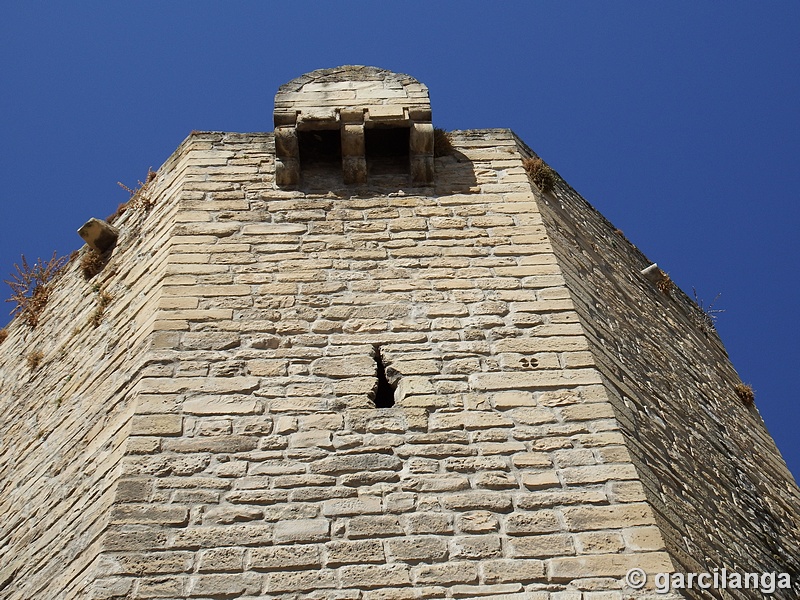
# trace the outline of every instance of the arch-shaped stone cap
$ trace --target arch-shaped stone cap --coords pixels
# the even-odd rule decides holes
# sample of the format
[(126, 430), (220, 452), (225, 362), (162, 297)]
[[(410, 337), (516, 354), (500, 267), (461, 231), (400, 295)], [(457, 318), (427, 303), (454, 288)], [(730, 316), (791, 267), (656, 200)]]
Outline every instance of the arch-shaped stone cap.
[(274, 120), (276, 147), (276, 181), (279, 186), (296, 185), (300, 179), (298, 131), (321, 130), (340, 130), (343, 177), (345, 183), (365, 183), (367, 178), (365, 154), (364, 129), (375, 127), (403, 127), (409, 129), (409, 166), (412, 183), (426, 185), (433, 182), (433, 132), (429, 94), (426, 86), (410, 76), (370, 66), (347, 65), (333, 68), (316, 70), (301, 76), (281, 86), (275, 97)]
[(275, 126), (294, 124), (306, 120), (320, 120), (335, 119), (336, 111), (365, 111), (365, 121), (390, 118), (430, 121), (430, 102), (428, 88), (411, 76), (370, 66), (348, 65), (333, 68), (316, 70), (296, 78), (280, 87), (275, 98)]

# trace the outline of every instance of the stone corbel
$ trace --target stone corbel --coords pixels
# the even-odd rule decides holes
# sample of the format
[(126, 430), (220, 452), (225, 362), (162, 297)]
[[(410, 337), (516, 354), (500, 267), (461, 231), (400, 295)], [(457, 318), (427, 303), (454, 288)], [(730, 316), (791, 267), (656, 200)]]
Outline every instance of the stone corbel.
[(279, 187), (297, 185), (300, 180), (300, 171), (299, 148), (297, 134), (295, 126), (281, 126), (275, 128), (276, 164), (276, 182)]
[(365, 154), (364, 119), (364, 109), (342, 109), (340, 112), (341, 132), (341, 143), (343, 178), (344, 184), (352, 184), (367, 183), (367, 168)]
[(117, 241), (119, 235), (119, 231), (104, 220), (91, 218), (77, 231), (81, 238), (97, 253), (102, 254), (113, 248)]
[(412, 183), (418, 185), (429, 185), (433, 183), (434, 179), (434, 165), (433, 148), (434, 144), (433, 131), (433, 125), (429, 122), (413, 122), (411, 126), (409, 142), (410, 166)]

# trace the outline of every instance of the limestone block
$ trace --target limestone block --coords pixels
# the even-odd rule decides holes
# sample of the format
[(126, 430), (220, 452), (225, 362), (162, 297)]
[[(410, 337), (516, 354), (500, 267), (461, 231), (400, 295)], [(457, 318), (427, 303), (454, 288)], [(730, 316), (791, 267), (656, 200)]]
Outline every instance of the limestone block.
[(548, 488), (557, 487), (561, 485), (561, 483), (555, 471), (549, 470), (548, 471), (530, 472), (526, 471), (522, 473), (522, 482), (525, 487), (530, 490), (540, 490)]
[(545, 569), (545, 564), (542, 560), (526, 559), (495, 559), (483, 561), (482, 568), (484, 580), (487, 584), (510, 583), (526, 583), (530, 581), (540, 580), (544, 577)]
[(524, 536), (517, 538), (511, 538), (509, 542), (511, 556), (517, 558), (546, 558), (557, 556), (573, 555), (575, 552), (572, 540), (570, 536), (566, 534), (550, 534), (546, 535)]
[(352, 377), (376, 375), (376, 364), (374, 359), (369, 356), (351, 356), (353, 357), (331, 358), (320, 358), (314, 361), (311, 366), (311, 371), (313, 375), (338, 378), (345, 377)]
[(394, 515), (371, 515), (369, 516), (357, 516), (350, 518), (347, 524), (347, 531), (349, 539), (380, 538), (390, 536), (404, 535), (404, 531), (400, 525), (399, 518)]
[(132, 504), (126, 504), (114, 507), (111, 519), (111, 523), (127, 524), (152, 524), (173, 525), (177, 526), (184, 525), (188, 522), (188, 507), (179, 505), (154, 506), (143, 504), (138, 505)]
[(512, 501), (510, 494), (506, 493), (490, 491), (476, 491), (468, 493), (461, 493), (444, 496), (442, 499), (442, 504), (446, 509), (459, 511), (482, 510), (490, 510), (496, 512), (506, 512), (510, 510)]
[(513, 475), (507, 473), (495, 471), (478, 473), (473, 480), (475, 488), (480, 489), (490, 489), (494, 490), (518, 488), (520, 484)]
[(489, 558), (494, 558), (502, 556), (500, 537), (497, 535), (470, 535), (466, 536), (456, 536), (450, 542), (450, 555), (451, 559), (458, 559), (479, 560)]
[(315, 570), (291, 571), (284, 571), (269, 573), (266, 577), (266, 582), (265, 591), (270, 594), (302, 591), (323, 590), (337, 587), (335, 571), (327, 569), (317, 569)]
[(655, 522), (649, 505), (642, 503), (633, 503), (631, 504), (620, 504), (608, 506), (594, 506), (564, 507), (561, 512), (568, 528), (573, 531), (583, 531), (603, 529), (624, 528), (651, 525)]
[(105, 221), (95, 218), (91, 218), (77, 231), (81, 238), (97, 253), (102, 254), (113, 248), (116, 243), (119, 236), (119, 230), (109, 224)]
[(152, 552), (130, 553), (118, 555), (105, 555), (100, 557), (97, 564), (104, 574), (113, 575), (134, 575), (145, 571), (156, 574), (191, 572), (194, 556), (192, 552), (180, 551), (168, 551), (166, 552)]
[(623, 529), (622, 533), (625, 544), (629, 550), (638, 552), (641, 551), (656, 551), (663, 550), (665, 544), (660, 529), (654, 526), (646, 526), (644, 527), (638, 527)]
[(231, 395), (212, 395), (202, 396), (187, 400), (182, 404), (183, 413), (198, 415), (240, 415), (255, 414), (260, 411), (260, 404), (258, 400), (253, 399), (249, 396)]
[(622, 535), (616, 532), (587, 532), (576, 534), (574, 538), (577, 550), (581, 554), (591, 554), (616, 553), (624, 550), (625, 544)]
[(410, 584), (410, 574), (408, 565), (398, 564), (390, 564), (386, 565), (354, 565), (344, 566), (339, 569), (342, 585), (356, 587), (382, 587), (405, 586)]
[(622, 577), (632, 568), (642, 568), (646, 573), (672, 572), (674, 569), (668, 555), (661, 552), (651, 553), (619, 554), (608, 554), (589, 556), (568, 557), (556, 558), (546, 561), (548, 579), (552, 581), (569, 581), (577, 578), (588, 577)]
[(364, 471), (387, 470), (393, 471), (402, 469), (402, 462), (398, 457), (386, 454), (342, 454), (334, 456), (330, 456), (314, 462), (309, 466), (312, 473), (335, 474), (350, 473)]
[(561, 414), (564, 420), (583, 420), (606, 419), (613, 419), (615, 416), (612, 406), (608, 403), (604, 402), (594, 402), (564, 407), (560, 409)]
[(546, 469), (552, 466), (553, 460), (549, 454), (544, 452), (532, 452), (528, 453), (517, 453), (512, 456), (512, 464), (519, 469)]
[(333, 541), (325, 544), (326, 566), (333, 567), (351, 564), (378, 563), (384, 563), (386, 559), (382, 543), (378, 540), (357, 540), (355, 541)]
[(224, 436), (189, 438), (171, 438), (165, 439), (162, 443), (162, 448), (168, 452), (187, 453), (198, 453), (202, 452), (223, 453), (229, 453), (244, 452), (252, 450), (258, 447), (258, 438), (253, 436), (243, 436), (228, 435)]
[(468, 478), (456, 475), (438, 474), (431, 475), (427, 474), (422, 474), (412, 477), (404, 478), (402, 483), (403, 489), (419, 492), (434, 492), (457, 491), (471, 488)]
[(210, 508), (204, 513), (203, 519), (204, 523), (219, 525), (260, 520), (263, 516), (263, 511), (257, 508), (252, 507), (230, 506), (219, 506)]
[(280, 521), (275, 524), (274, 533), (274, 544), (303, 543), (325, 541), (329, 539), (329, 530), (330, 524), (327, 519), (299, 519), (291, 521)]
[(448, 544), (444, 538), (429, 536), (412, 536), (403, 538), (388, 539), (385, 543), (388, 555), (392, 560), (408, 562), (439, 562), (445, 559), (448, 553)]
[(141, 435), (168, 436), (181, 435), (183, 424), (182, 416), (169, 414), (163, 415), (154, 415), (134, 415), (131, 420), (131, 435)]
[(257, 571), (268, 571), (304, 568), (317, 569), (322, 566), (321, 551), (321, 545), (294, 545), (286, 547), (279, 547), (254, 548), (249, 551), (248, 568)]
[(437, 512), (422, 512), (418, 511), (403, 516), (403, 522), (411, 535), (432, 534), (446, 535), (453, 533), (453, 527), (449, 515)]
[(241, 548), (215, 548), (198, 552), (198, 570), (201, 572), (226, 571), (243, 571), (245, 550)]
[(539, 371), (495, 373), (478, 373), (468, 376), (471, 388), (477, 390), (498, 390), (505, 389), (509, 390), (523, 388), (561, 387), (593, 384), (602, 382), (599, 373), (593, 369), (572, 369), (561, 371)]
[(617, 465), (593, 465), (563, 468), (559, 470), (559, 474), (566, 485), (574, 485), (592, 483), (598, 483), (610, 480), (630, 480), (637, 479), (638, 475), (635, 468), (632, 464), (621, 464)]
[(497, 427), (511, 427), (514, 423), (510, 418), (493, 411), (457, 411), (459, 412), (445, 413), (439, 412), (432, 414), (429, 418), (429, 426), (432, 431), (464, 428), (468, 430), (477, 429), (483, 429)]
[(460, 584), (470, 584), (477, 583), (478, 576), (477, 563), (468, 561), (458, 562), (454, 561), (448, 563), (433, 565), (421, 565), (413, 568), (413, 576), (415, 585), (433, 585), (448, 586)]
[(362, 496), (358, 498), (344, 498), (327, 500), (323, 502), (322, 512), (324, 516), (331, 517), (373, 514), (380, 514), (382, 511), (382, 505), (381, 498), (372, 496)]
[(551, 533), (561, 530), (561, 526), (557, 515), (554, 511), (548, 510), (539, 510), (534, 512), (528, 513), (518, 512), (505, 517), (505, 531), (511, 535), (521, 535)]

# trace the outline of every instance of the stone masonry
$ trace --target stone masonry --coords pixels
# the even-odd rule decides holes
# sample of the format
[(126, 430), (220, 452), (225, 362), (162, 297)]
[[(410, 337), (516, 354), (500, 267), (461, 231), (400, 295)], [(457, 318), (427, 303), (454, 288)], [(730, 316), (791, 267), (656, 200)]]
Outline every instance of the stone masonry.
[[(531, 182), (522, 162), (536, 155), (509, 130), (460, 130), (447, 135), (452, 147), (436, 153), (427, 87), (407, 76), (362, 66), (311, 72), (281, 87), (275, 101), (275, 133), (192, 133), (139, 193), (143, 199), (113, 220), (120, 236), (102, 271), (86, 281), (79, 268), (86, 246), (53, 283), (48, 303), (35, 329), (15, 319), (0, 349), (0, 599), (246, 599), (392, 600), (448, 598), (508, 600), (761, 599), (758, 590), (684, 590), (658, 595), (652, 586), (655, 573), (728, 571), (790, 573), (794, 588), (776, 590), (772, 597), (789, 600), (800, 596), (800, 493), (754, 407), (745, 405), (734, 391), (740, 381), (706, 315), (678, 289), (655, 285), (640, 273), (651, 262), (561, 179), (545, 193)], [(624, 575), (636, 566), (651, 576), (644, 590), (630, 588)]]

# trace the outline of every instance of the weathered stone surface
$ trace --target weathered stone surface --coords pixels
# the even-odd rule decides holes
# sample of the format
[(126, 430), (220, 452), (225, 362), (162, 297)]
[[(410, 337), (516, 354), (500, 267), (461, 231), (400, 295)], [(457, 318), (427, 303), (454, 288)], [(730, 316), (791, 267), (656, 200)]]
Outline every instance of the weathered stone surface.
[(310, 468), (314, 473), (332, 474), (336, 474), (365, 471), (382, 470), (399, 470), (403, 464), (396, 456), (381, 454), (354, 454), (352, 455), (343, 455), (327, 457), (311, 464)]
[(355, 357), (329, 358), (321, 358), (312, 363), (311, 370), (312, 374), (320, 376), (333, 377), (348, 377), (367, 376), (374, 375), (376, 371), (376, 365), (374, 360), (368, 356), (357, 356)]
[(329, 537), (329, 533), (330, 523), (325, 519), (298, 519), (289, 521), (281, 521), (275, 524), (274, 533), (274, 540), (275, 544), (326, 541)]
[(258, 571), (262, 570), (269, 571), (303, 568), (321, 568), (321, 546), (315, 545), (293, 545), (284, 547), (255, 548), (249, 551), (249, 568)]
[[(697, 308), (676, 289), (665, 295), (641, 276), (643, 256), (562, 181), (544, 196), (529, 183), (522, 161), (531, 152), (506, 129), (448, 133), (456, 154), (430, 157), (428, 91), (406, 76), (387, 77), (370, 68), (345, 67), (297, 79), (276, 107), (276, 134), (193, 133), (148, 184), (149, 212), (131, 207), (115, 221), (122, 235), (96, 283), (114, 296), (101, 315), (75, 262), (57, 280), (35, 330), (15, 319), (0, 347), (0, 467), (5, 483), (0, 499), (0, 587), (4, 598), (154, 598), (306, 597), (310, 600), (418, 600), (422, 598), (507, 598), (514, 600), (642, 600), (621, 581), (627, 566), (690, 572), (733, 563), (749, 570), (798, 571), (798, 493), (762, 426), (730, 391), (738, 380), (714, 332), (697, 320)], [(377, 123), (411, 130), (402, 178), (390, 173), (371, 180), (366, 137)], [(304, 132), (345, 126), (343, 169), (313, 173), (298, 161)], [(31, 370), (24, 357), (38, 347), (45, 351), (43, 368)], [(348, 170), (368, 183), (359, 191), (343, 183)], [(378, 393), (378, 374), (384, 369), (390, 391)], [(412, 174), (425, 177), (425, 190), (410, 185)]]

